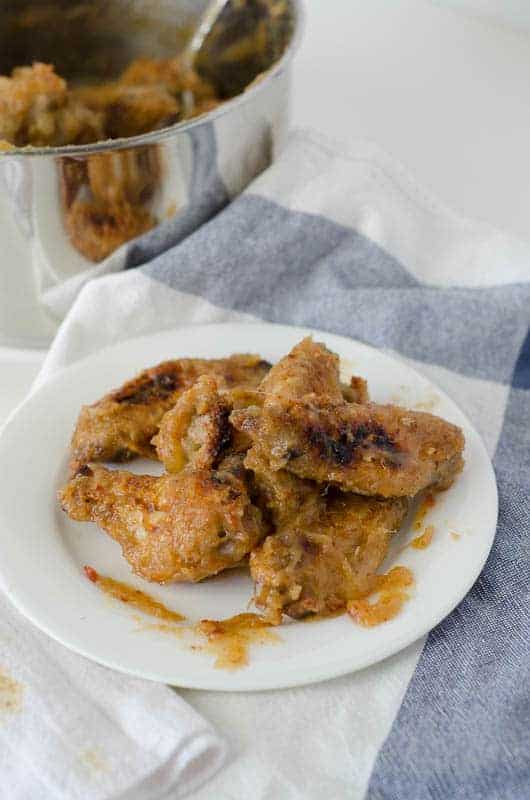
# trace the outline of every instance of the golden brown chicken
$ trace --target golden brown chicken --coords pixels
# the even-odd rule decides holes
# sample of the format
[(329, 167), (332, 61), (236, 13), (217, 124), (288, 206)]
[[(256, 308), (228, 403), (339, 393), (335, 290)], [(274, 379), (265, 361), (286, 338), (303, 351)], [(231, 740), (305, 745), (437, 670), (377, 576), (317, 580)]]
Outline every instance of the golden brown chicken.
[(56, 74), (52, 66), (40, 63), (35, 63), (31, 66), (15, 68), (10, 77), (0, 75), (0, 139), (16, 146), (58, 146), (66, 144), (83, 144), (104, 138), (104, 120), (102, 114), (88, 108), (79, 101), (69, 95), (65, 81)]
[(367, 396), (366, 383), (360, 378), (353, 378), (350, 386), (341, 385), (339, 381), (338, 357), (319, 344), (315, 344), (310, 338), (306, 338), (272, 369), (259, 386), (257, 391), (243, 387), (228, 390), (215, 378), (204, 376), (179, 398), (175, 406), (163, 416), (158, 434), (153, 440), (158, 456), (168, 471), (177, 472), (189, 463), (202, 468), (212, 467), (228, 452), (244, 452), (250, 447), (251, 441), (244, 433), (235, 430), (229, 421), (229, 415), (235, 409), (241, 409), (253, 405), (259, 407), (270, 394), (298, 397), (315, 390), (339, 398), (345, 395), (360, 401)]
[(177, 99), (171, 95), (163, 85), (125, 85), (118, 82), (95, 86), (89, 86), (73, 90), (70, 95), (80, 104), (103, 117), (106, 138), (115, 138), (135, 136), (173, 124), (179, 117), (180, 105)]
[(158, 457), (168, 472), (178, 472), (188, 464), (201, 469), (214, 468), (229, 453), (244, 453), (250, 445), (250, 440), (246, 435), (234, 430), (229, 421), (230, 412), (235, 408), (246, 407), (251, 397), (254, 402), (259, 399), (258, 392), (240, 386), (235, 389), (223, 389), (221, 380), (204, 374), (198, 379), (194, 385), (180, 396), (173, 408), (166, 413), (162, 419), (158, 433), (151, 442), (156, 448)]
[(276, 465), (281, 454), (281, 443), (261, 435), (261, 426), (268, 425), (269, 408), (283, 403), (288, 406), (305, 397), (322, 403), (342, 406), (347, 398), (357, 408), (368, 401), (367, 382), (356, 378), (352, 379), (349, 397), (339, 383), (338, 358), (319, 345), (306, 338), (272, 369), (259, 388), (268, 390), (265, 400), (261, 405), (233, 412), (231, 418), (235, 427), (251, 436), (253, 443), (246, 456), (245, 465), (254, 472), (256, 482), (275, 527), (275, 532), (252, 552), (250, 563), (251, 574), (255, 582), (255, 601), (275, 623), (279, 623), (283, 613), (296, 618), (312, 614), (326, 615), (344, 609), (349, 601), (370, 591), (374, 584), (376, 572), (387, 553), (392, 534), (399, 529), (409, 506), (408, 498), (391, 499), (371, 498), (329, 490), (326, 478), (321, 484), (300, 477)]
[(286, 469), (296, 475), (323, 483), (335, 484), (346, 490), (368, 495), (393, 496), (412, 496), (428, 486), (447, 488), (462, 469), (464, 438), (460, 429), (440, 418), (424, 412), (411, 411), (395, 406), (365, 405), (346, 403), (315, 396), (296, 401), (279, 398), (270, 398), (261, 409), (252, 408), (233, 412), (230, 419), (235, 427), (248, 435), (270, 454), (271, 469)]
[(251, 574), (255, 582), (255, 601), (276, 624), (280, 623), (282, 613), (295, 618), (303, 617), (309, 614), (327, 615), (345, 608), (348, 602), (369, 592), (372, 587), (376, 571), (386, 556), (391, 537), (399, 528), (407, 512), (408, 500), (403, 498), (386, 500), (336, 492), (327, 498), (327, 503), (316, 518), (294, 517), (252, 552), (250, 563)]
[(59, 497), (63, 510), (75, 521), (93, 521), (121, 545), (124, 556), (137, 574), (150, 581), (198, 581), (238, 564), (259, 542), (266, 531), (259, 511), (250, 500), (240, 459), (235, 458), (224, 462), (217, 471), (201, 470), (186, 470), (178, 475), (146, 476), (94, 466), (86, 467), (61, 490)]
[(156, 451), (151, 441), (157, 432), (163, 416), (176, 402), (182, 393), (191, 387), (201, 375), (215, 376), (224, 387), (252, 388), (257, 386), (271, 366), (257, 355), (234, 355), (223, 359), (181, 359), (165, 362), (144, 371), (94, 404), (82, 408), (72, 439), (71, 469), (73, 474), (86, 463), (96, 461), (126, 461), (139, 455), (156, 459)]
[(152, 59), (146, 58), (134, 60), (122, 74), (120, 78), (120, 84), (127, 86), (162, 87), (171, 95), (178, 98), (183, 91), (191, 92), (193, 99), (193, 106), (190, 110), (190, 116), (196, 116), (211, 110), (220, 103), (212, 84), (202, 78), (195, 70), (185, 66), (179, 57), (169, 59)]
[[(338, 357), (307, 337), (272, 368), (257, 356), (239, 356), (211, 361), (186, 359), (164, 363), (144, 372), (81, 413), (73, 441), (72, 468), (80, 471), (60, 494), (63, 507), (74, 519), (95, 521), (119, 542), (134, 571), (150, 580), (199, 580), (239, 563), (250, 554), (250, 570), (256, 586), (255, 601), (277, 625), (284, 614), (297, 618), (311, 614), (328, 615), (345, 609), (381, 585), (376, 573), (387, 553), (391, 538), (405, 519), (412, 495), (428, 486), (446, 488), (462, 468), (464, 440), (459, 428), (433, 415), (369, 403), (366, 381), (355, 377), (347, 387), (340, 382)], [(154, 457), (156, 453), (170, 474), (155, 478), (83, 465), (96, 459), (124, 460), (138, 454)]]
[[(366, 382), (361, 378), (353, 378), (349, 388), (341, 384), (339, 376), (339, 358), (322, 344), (315, 342), (307, 336), (273, 367), (259, 386), (259, 404), (249, 397), (246, 407), (234, 410), (234, 415), (240, 414), (244, 417), (261, 415), (263, 406), (275, 399), (301, 398), (308, 394), (316, 394), (340, 400), (345, 396), (360, 403), (367, 395)], [(279, 529), (288, 521), (297, 517), (305, 526), (313, 524), (323, 509), (323, 493), (326, 489), (286, 471), (271, 468), (271, 453), (255, 435), (245, 460), (245, 466), (252, 471), (263, 509), (268, 511), (274, 525)], [(235, 425), (240, 435), (246, 433), (241, 426)]]
[(264, 394), (272, 396), (297, 399), (309, 394), (323, 395), (340, 401), (343, 397), (350, 402), (366, 402), (368, 398), (366, 381), (355, 375), (348, 386), (340, 382), (339, 373), (339, 356), (328, 350), (324, 344), (315, 342), (309, 336), (301, 341), (273, 367), (259, 388)]
[(90, 143), (111, 138), (135, 136), (170, 125), (184, 117), (180, 96), (183, 91), (189, 90), (193, 99), (192, 107), (187, 111), (187, 116), (196, 116), (211, 110), (220, 104), (213, 85), (203, 79), (192, 69), (184, 67), (179, 59), (140, 59), (131, 63), (115, 82), (69, 89), (65, 80), (56, 74), (52, 65), (40, 63), (15, 68), (10, 76), (0, 75), (0, 139), (16, 146), (55, 146)]

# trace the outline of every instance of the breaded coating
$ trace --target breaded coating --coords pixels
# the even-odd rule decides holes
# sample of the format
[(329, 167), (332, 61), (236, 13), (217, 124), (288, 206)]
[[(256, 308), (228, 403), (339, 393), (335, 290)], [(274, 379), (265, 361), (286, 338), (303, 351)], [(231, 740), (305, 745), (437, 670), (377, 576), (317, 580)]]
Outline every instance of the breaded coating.
[(113, 391), (94, 404), (82, 408), (72, 439), (71, 469), (73, 474), (82, 466), (92, 461), (126, 461), (139, 455), (156, 459), (156, 451), (151, 441), (157, 432), (163, 416), (176, 402), (183, 392), (190, 388), (201, 375), (215, 376), (227, 388), (252, 388), (257, 386), (268, 371), (270, 365), (258, 356), (242, 354), (222, 359), (179, 359), (165, 362), (144, 371), (118, 389)]
[(323, 505), (325, 488), (316, 484), (312, 481), (304, 480), (285, 470), (272, 471), (266, 451), (254, 446), (247, 451), (244, 463), (246, 468), (252, 473), (257, 495), (257, 502), (276, 529), (280, 528), (285, 524), (289, 523), (296, 517), (303, 519), (305, 525), (317, 518)]
[(229, 421), (229, 416), (234, 407), (246, 407), (242, 403), (248, 397), (255, 401), (257, 393), (241, 387), (234, 390), (222, 389), (222, 384), (218, 379), (203, 374), (194, 385), (180, 396), (173, 408), (163, 416), (157, 436), (153, 438), (152, 443), (156, 448), (158, 457), (168, 472), (177, 473), (188, 464), (201, 469), (215, 468), (221, 460), (229, 454), (246, 452), (251, 443), (249, 438), (232, 427)]
[(253, 405), (259, 408), (268, 394), (298, 397), (310, 392), (320, 391), (337, 398), (343, 397), (339, 380), (338, 357), (307, 337), (273, 368), (259, 386), (259, 392), (249, 392), (237, 395), (225, 389), (213, 378), (205, 376), (179, 398), (174, 408), (167, 412), (161, 423), (159, 432), (153, 441), (157, 448), (158, 456), (168, 471), (177, 472), (189, 463), (201, 468), (212, 467), (229, 447), (231, 451), (245, 452), (252, 442), (245, 434), (234, 430), (229, 421), (229, 415), (234, 408), (243, 408)]
[(254, 409), (232, 412), (231, 421), (236, 428), (246, 433), (270, 454), (269, 459), (272, 470), (286, 469), (300, 477), (337, 485), (342, 489), (366, 495), (395, 496), (412, 496), (428, 486), (447, 488), (462, 469), (464, 438), (461, 429), (440, 418), (424, 412), (410, 411), (396, 406), (369, 404), (363, 405), (332, 401), (316, 396), (297, 401), (271, 397), (257, 414)]
[[(107, 139), (135, 136), (170, 125), (187, 116), (196, 116), (211, 110), (219, 104), (213, 85), (201, 78), (194, 70), (183, 66), (178, 57), (171, 59), (140, 59), (131, 63), (115, 82), (69, 89), (65, 80), (56, 74), (52, 65), (40, 63), (15, 68), (10, 76), (0, 76), (0, 140), (16, 146), (56, 146), (85, 144)], [(184, 115), (180, 96), (183, 91), (191, 92), (192, 104)]]
[[(259, 386), (260, 403), (249, 403), (247, 408), (235, 409), (234, 414), (242, 414), (258, 421), (261, 416), (263, 404), (268, 402), (270, 398), (298, 398), (310, 393), (318, 393), (338, 399), (342, 399), (342, 388), (339, 377), (339, 358), (322, 344), (315, 342), (307, 336), (274, 366)], [(261, 507), (269, 516), (274, 526), (278, 528), (297, 519), (305, 525), (311, 524), (322, 511), (322, 488), (285, 471), (271, 468), (269, 451), (263, 447), (258, 437), (249, 436), (253, 446), (248, 450), (245, 462), (246, 468), (252, 471)], [(235, 429), (241, 434), (246, 435), (243, 427), (235, 425)]]
[(368, 403), (370, 399), (369, 396), (367, 381), (359, 376), (352, 376), (349, 385), (342, 385), (342, 392), (344, 399), (348, 402), (362, 404)]
[(325, 395), (333, 399), (342, 400), (342, 391), (339, 376), (339, 357), (327, 349), (323, 344), (314, 342), (311, 337), (306, 337), (276, 364), (272, 368), (259, 388), (264, 394), (288, 398), (301, 398), (308, 394)]
[(71, 91), (71, 95), (76, 101), (92, 111), (100, 114), (104, 120), (106, 138), (117, 138), (135, 136), (173, 124), (179, 117), (180, 104), (176, 98), (171, 95), (163, 85), (136, 86), (123, 84), (117, 82), (96, 86), (83, 87)]
[(175, 97), (179, 96), (183, 91), (191, 92), (193, 97), (192, 117), (214, 109), (220, 102), (216, 95), (214, 87), (206, 81), (194, 70), (184, 66), (180, 59), (177, 57), (172, 59), (153, 59), (145, 58), (134, 60), (122, 74), (120, 78), (120, 84), (128, 86), (162, 87), (170, 94)]
[(250, 560), (250, 570), (255, 583), (255, 601), (275, 623), (280, 623), (282, 613), (297, 619), (310, 614), (327, 615), (344, 609), (348, 602), (369, 592), (372, 587), (376, 571), (386, 556), (392, 535), (398, 530), (407, 512), (409, 501), (403, 498), (386, 500), (337, 492), (327, 499), (327, 504), (317, 519), (307, 520), (296, 518), (269, 537), (253, 551)]
[(146, 476), (94, 466), (86, 467), (58, 493), (63, 510), (74, 520), (94, 522), (120, 544), (123, 554), (135, 573), (150, 581), (199, 581), (237, 564), (257, 545), (265, 532), (260, 512), (250, 501), (240, 460), (234, 463), (226, 462), (217, 471), (203, 470), (186, 470), (178, 475)]
[(0, 140), (4, 140), (16, 146), (58, 146), (66, 144), (84, 144), (104, 138), (103, 117), (100, 113), (87, 107), (68, 93), (66, 82), (55, 73), (52, 66), (37, 62), (31, 66), (15, 68), (10, 77), (0, 75)]
[(352, 377), (349, 386), (340, 382), (339, 373), (339, 356), (327, 349), (323, 343), (314, 342), (311, 337), (306, 337), (273, 367), (260, 388), (264, 394), (297, 399), (309, 394), (325, 395), (330, 398), (339, 400), (343, 398), (350, 402), (368, 402), (367, 381), (357, 376)]

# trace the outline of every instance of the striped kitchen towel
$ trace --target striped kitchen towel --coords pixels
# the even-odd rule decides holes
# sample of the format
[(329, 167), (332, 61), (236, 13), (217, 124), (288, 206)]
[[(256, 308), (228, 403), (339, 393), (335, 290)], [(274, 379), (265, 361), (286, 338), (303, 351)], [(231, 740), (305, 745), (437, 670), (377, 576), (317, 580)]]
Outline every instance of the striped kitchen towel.
[[(430, 634), (392, 658), (365, 671), (311, 687), (239, 696), (187, 690), (180, 693), (232, 742), (233, 761), (193, 797), (200, 799), (351, 800), (365, 797), (375, 800), (523, 800), (530, 797), (530, 601), (529, 593), (530, 397), (530, 246), (486, 226), (461, 219), (422, 190), (393, 161), (368, 144), (340, 147), (302, 130), (293, 134), (281, 158), (238, 197), (201, 225), (165, 242), (163, 228), (132, 244), (123, 265), (137, 267), (91, 281), (82, 290), (62, 326), (45, 365), (45, 375), (105, 345), (140, 334), (190, 323), (264, 320), (325, 329), (401, 354), (448, 392), (467, 413), (483, 437), (494, 463), (500, 492), (500, 519), (494, 546), (483, 573), (461, 605)], [(222, 193), (222, 176), (216, 176), (217, 189)]]

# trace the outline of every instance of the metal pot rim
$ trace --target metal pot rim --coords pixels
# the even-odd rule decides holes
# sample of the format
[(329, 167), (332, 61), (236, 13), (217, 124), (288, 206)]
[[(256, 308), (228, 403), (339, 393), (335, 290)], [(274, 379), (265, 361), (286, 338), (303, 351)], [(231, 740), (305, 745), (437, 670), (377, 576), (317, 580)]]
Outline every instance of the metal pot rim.
[(7, 157), (69, 156), (73, 158), (98, 153), (131, 148), (161, 142), (176, 133), (184, 132), (203, 124), (217, 119), (239, 106), (244, 104), (271, 82), (290, 62), (300, 42), (305, 22), (305, 11), (302, 0), (290, 0), (293, 10), (294, 27), (290, 42), (281, 57), (266, 73), (264, 78), (234, 97), (221, 103), (219, 107), (212, 111), (189, 120), (177, 123), (167, 127), (132, 137), (103, 140), (85, 145), (66, 145), (58, 147), (25, 147), (0, 150), (0, 158)]

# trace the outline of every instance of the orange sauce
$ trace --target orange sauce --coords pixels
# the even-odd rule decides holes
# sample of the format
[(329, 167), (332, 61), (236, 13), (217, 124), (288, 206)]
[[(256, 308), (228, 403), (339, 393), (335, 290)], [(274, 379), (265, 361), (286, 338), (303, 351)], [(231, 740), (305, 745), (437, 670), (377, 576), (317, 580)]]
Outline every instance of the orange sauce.
[(91, 581), (97, 585), (99, 589), (109, 596), (122, 602), (148, 615), (173, 623), (184, 621), (184, 616), (166, 607), (166, 606), (149, 595), (127, 584), (109, 577), (100, 575), (91, 566), (85, 566), (84, 569), (86, 575)]
[(22, 707), (22, 700), (24, 692), (24, 686), (20, 683), (12, 678), (7, 672), (0, 670), (0, 715), (18, 712)]
[[(409, 598), (409, 594), (407, 590), (414, 582), (412, 573), (407, 567), (397, 566), (384, 575), (375, 576), (374, 588), (366, 597), (353, 601), (348, 604), (347, 610), (351, 617), (360, 624), (366, 627), (371, 627), (390, 620), (398, 614), (404, 604)], [(375, 602), (370, 602), (370, 597), (375, 594), (376, 598)]]
[(203, 620), (195, 626), (195, 630), (206, 638), (207, 642), (205, 650), (216, 656), (214, 667), (222, 669), (235, 670), (247, 665), (249, 647), (250, 643), (271, 643), (279, 641), (278, 637), (267, 629), (273, 624), (257, 614), (249, 613), (243, 613), (224, 620)]
[(423, 533), (415, 538), (410, 542), (410, 547), (417, 549), (426, 549), (430, 544), (433, 538), (435, 531), (434, 525), (430, 525), (425, 528)]
[(433, 494), (429, 494), (422, 500), (414, 518), (413, 525), (413, 530), (421, 530), (425, 521), (425, 519), (430, 509), (434, 507), (436, 503), (435, 498)]
[(84, 570), (87, 577), (109, 596), (162, 621), (158, 623), (142, 626), (141, 630), (154, 630), (172, 635), (181, 636), (187, 633), (196, 633), (205, 638), (207, 643), (203, 646), (191, 645), (192, 650), (204, 650), (216, 656), (214, 667), (224, 669), (234, 670), (248, 665), (248, 652), (250, 643), (271, 643), (279, 641), (279, 637), (267, 629), (274, 624), (257, 614), (245, 613), (223, 620), (202, 620), (196, 625), (176, 625), (187, 618), (170, 609), (149, 595), (127, 584), (100, 574), (90, 566), (85, 566)]

